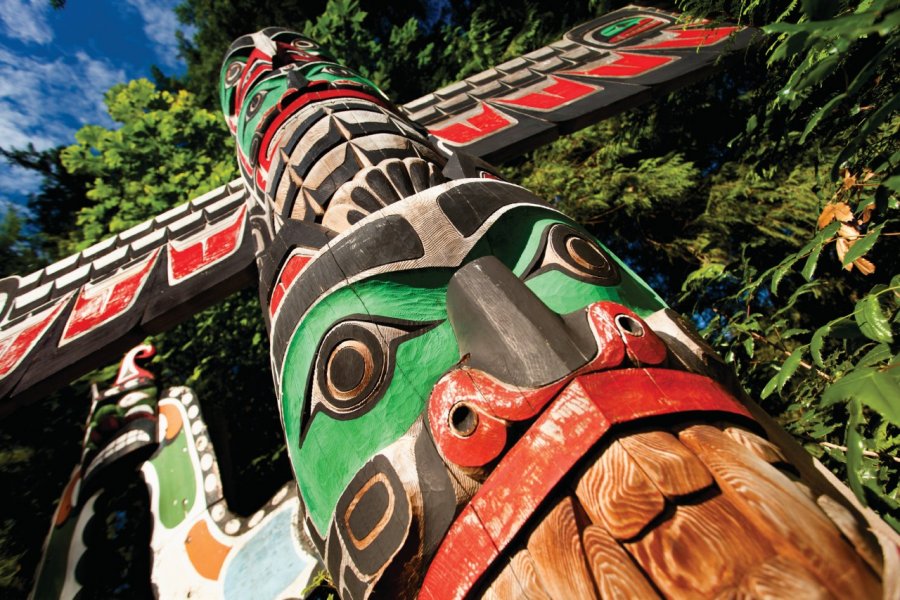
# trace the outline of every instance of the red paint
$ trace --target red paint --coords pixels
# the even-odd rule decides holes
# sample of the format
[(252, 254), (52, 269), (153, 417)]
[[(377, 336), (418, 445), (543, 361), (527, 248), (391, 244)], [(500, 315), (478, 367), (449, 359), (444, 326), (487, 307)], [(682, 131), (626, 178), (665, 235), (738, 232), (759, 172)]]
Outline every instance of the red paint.
[(662, 41), (646, 43), (630, 47), (630, 49), (661, 49), (684, 48), (694, 48), (714, 45), (727, 38), (733, 33), (740, 29), (736, 27), (722, 27), (720, 28), (695, 28), (691, 29), (675, 28), (666, 29), (663, 33), (666, 39)]
[(696, 374), (658, 369), (623, 369), (578, 376), (570, 383), (503, 458), (453, 524), (429, 567), (419, 598), (430, 600), (465, 597), (527, 523), (538, 507), (581, 458), (593, 448), (613, 425), (648, 417), (696, 411), (717, 411), (750, 418), (749, 413), (716, 382)]
[[(664, 362), (667, 356), (667, 351), (664, 343), (636, 313), (624, 306), (613, 302), (597, 302), (588, 307), (588, 315), (596, 336), (601, 332), (614, 331), (624, 344), (624, 349), (634, 366), (659, 365)], [(630, 333), (627, 327), (628, 320), (637, 324), (642, 331), (638, 334)], [(593, 370), (597, 370), (596, 365)]]
[(151, 380), (155, 379), (154, 375), (150, 372), (137, 365), (136, 360), (139, 359), (145, 360), (151, 358), (155, 355), (155, 347), (149, 344), (142, 344), (130, 350), (123, 359), (117, 374), (114, 386), (122, 386), (128, 382), (133, 380), (142, 378)]
[(243, 238), (245, 217), (247, 210), (246, 206), (242, 206), (233, 217), (206, 228), (194, 236), (185, 240), (174, 240), (169, 243), (169, 283), (173, 286), (223, 260), (237, 251)]
[(570, 102), (590, 95), (603, 88), (556, 77), (550, 77), (555, 82), (537, 91), (526, 94), (521, 97), (513, 99), (497, 99), (496, 102), (542, 111), (550, 111)]
[[(288, 104), (272, 122), (266, 126), (264, 135), (260, 144), (257, 157), (258, 163), (262, 169), (267, 171), (271, 163), (268, 150), (276, 133), (286, 120), (292, 117), (301, 109), (309, 104), (323, 100), (334, 98), (354, 98), (367, 100), (385, 108), (392, 109), (382, 99), (362, 91), (343, 89), (327, 89), (322, 91), (304, 93)], [(258, 178), (257, 182), (261, 189), (265, 189), (265, 181)]]
[(617, 57), (613, 62), (602, 65), (586, 71), (567, 71), (567, 73), (578, 75), (611, 78), (630, 78), (638, 76), (678, 60), (678, 57), (647, 54), (622, 53), (613, 53)]
[(65, 301), (61, 301), (50, 308), (25, 320), (21, 323), (4, 331), (0, 332), (0, 381), (7, 376), (20, 365), (24, 358), (30, 354), (41, 338), (58, 316)]
[(160, 250), (156, 250), (140, 262), (104, 281), (96, 284), (88, 283), (81, 288), (74, 307), (63, 332), (59, 345), (61, 346), (69, 342), (126, 313), (133, 305), (146, 282)]
[(652, 17), (644, 17), (641, 21), (619, 34), (609, 39), (607, 43), (615, 44), (632, 38), (667, 22), (664, 20)]
[(244, 66), (242, 74), (236, 86), (235, 93), (235, 102), (234, 106), (237, 107), (236, 116), (240, 116), (240, 111), (243, 106), (246, 95), (257, 79), (264, 74), (272, 69), (272, 58), (255, 47), (251, 52)]
[(269, 307), (270, 317), (274, 317), (289, 287), (306, 266), (312, 257), (311, 255), (295, 254), (288, 259), (279, 275), (278, 279), (271, 296)]
[(463, 122), (455, 123), (446, 127), (428, 130), (432, 135), (455, 144), (467, 144), (486, 137), (515, 124), (515, 121), (484, 103), (481, 103), (482, 113), (469, 117)]

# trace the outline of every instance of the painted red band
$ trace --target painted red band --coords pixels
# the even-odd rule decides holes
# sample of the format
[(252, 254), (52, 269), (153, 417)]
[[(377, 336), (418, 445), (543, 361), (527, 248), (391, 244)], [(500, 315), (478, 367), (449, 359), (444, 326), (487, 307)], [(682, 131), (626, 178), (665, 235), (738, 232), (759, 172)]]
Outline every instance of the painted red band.
[(96, 284), (88, 283), (81, 288), (74, 307), (63, 332), (59, 345), (64, 345), (94, 330), (100, 326), (124, 314), (132, 307), (144, 286), (160, 251), (156, 250), (143, 260), (108, 279)]
[(467, 144), (486, 137), (515, 124), (515, 121), (482, 102), (481, 106), (482, 112), (466, 119), (465, 122), (457, 123), (441, 128), (428, 129), (432, 135), (458, 145)]
[(610, 78), (633, 78), (676, 61), (679, 57), (648, 54), (637, 54), (621, 52), (616, 54), (617, 58), (612, 62), (584, 71), (568, 71), (564, 72), (577, 75)]
[(243, 205), (232, 217), (210, 226), (186, 240), (174, 240), (169, 243), (169, 283), (174, 286), (232, 255), (239, 249), (243, 236), (247, 208)]
[(603, 88), (556, 77), (551, 77), (555, 82), (535, 92), (532, 92), (515, 99), (495, 99), (496, 102), (542, 111), (550, 111), (570, 102), (591, 95)]
[(281, 272), (275, 286), (270, 300), (269, 309), (270, 317), (274, 317), (278, 308), (291, 284), (306, 266), (312, 257), (307, 255), (295, 254), (288, 259)]
[(665, 30), (663, 34), (670, 38), (662, 41), (645, 43), (630, 47), (632, 50), (690, 48), (704, 47), (716, 44), (727, 38), (733, 33), (740, 29), (737, 27), (709, 28), (688, 29), (672, 28)]
[[(382, 99), (364, 92), (350, 89), (329, 89), (321, 91), (304, 93), (287, 105), (273, 121), (265, 127), (265, 132), (258, 151), (258, 163), (262, 170), (267, 171), (271, 164), (271, 150), (275, 150), (271, 146), (274, 137), (286, 120), (290, 118), (303, 107), (314, 102), (335, 98), (351, 98), (367, 100), (385, 108), (389, 108)], [(265, 182), (258, 180), (261, 189), (265, 189)]]
[(42, 337), (59, 315), (61, 308), (65, 304), (65, 300), (44, 311), (27, 319), (21, 323), (0, 333), (0, 379), (4, 378), (17, 368), (36, 346)]
[(696, 411), (716, 411), (751, 418), (747, 410), (713, 380), (696, 374), (658, 369), (624, 369), (595, 373), (578, 377), (561, 393), (501, 461), (453, 524), (429, 567), (419, 598), (427, 600), (459, 599), (467, 595), (482, 576), (522, 529), (540, 505), (580, 459), (589, 452), (613, 425), (648, 417)]

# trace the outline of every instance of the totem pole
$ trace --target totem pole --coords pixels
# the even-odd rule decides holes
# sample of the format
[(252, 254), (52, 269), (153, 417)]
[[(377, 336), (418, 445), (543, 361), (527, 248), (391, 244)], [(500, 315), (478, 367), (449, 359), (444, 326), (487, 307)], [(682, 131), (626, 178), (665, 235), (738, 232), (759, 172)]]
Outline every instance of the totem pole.
[(742, 393), (715, 354), (630, 270), (582, 227), (521, 187), (503, 181), (483, 159), (502, 160), (708, 73), (721, 53), (746, 47), (752, 31), (704, 24), (680, 25), (666, 12), (630, 7), (580, 26), (562, 40), (397, 108), (369, 81), (337, 63), (311, 39), (272, 27), (236, 40), (225, 59), (220, 88), (223, 112), (236, 141), (241, 183), (231, 184), (37, 275), (2, 282), (7, 355), (0, 364), (0, 392), (19, 402), (87, 364), (88, 349), (165, 327), (244, 282), (253, 269), (246, 249), (251, 238), (287, 449), (297, 483), (301, 533), (312, 541), (342, 598), (531, 598), (783, 596), (897, 598), (898, 539), (892, 530), (865, 509)]
[[(135, 581), (137, 589), (148, 582), (157, 598), (256, 598), (269, 600), (296, 598), (322, 568), (315, 552), (293, 523), (299, 518), (296, 485), (286, 484), (252, 516), (245, 518), (231, 513), (226, 506), (215, 455), (195, 393), (188, 387), (175, 387), (164, 390), (158, 399), (153, 374), (137, 365), (136, 360), (151, 358), (155, 352), (151, 345), (134, 347), (124, 358), (114, 385), (100, 394), (94, 386), (82, 458), (60, 500), (38, 571), (32, 598), (75, 598), (84, 588), (89, 598), (111, 594), (109, 587), (99, 590), (90, 584), (116, 568), (108, 562), (111, 552), (96, 551), (96, 530), (107, 529), (108, 512), (98, 508), (105, 490), (141, 473), (149, 495), (148, 515), (131, 514), (128, 518), (143, 521), (153, 529), (147, 540), (129, 540), (135, 551), (131, 562), (145, 562), (150, 581)], [(130, 565), (131, 570), (142, 571), (142, 565)], [(145, 553), (140, 545), (150, 543)]]

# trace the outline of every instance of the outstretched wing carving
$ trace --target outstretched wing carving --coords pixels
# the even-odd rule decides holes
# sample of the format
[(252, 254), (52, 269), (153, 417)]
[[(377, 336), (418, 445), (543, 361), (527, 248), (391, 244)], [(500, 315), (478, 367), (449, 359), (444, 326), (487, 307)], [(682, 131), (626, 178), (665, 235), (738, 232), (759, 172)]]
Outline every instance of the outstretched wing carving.
[(634, 107), (658, 95), (683, 86), (711, 72), (722, 55), (748, 46), (756, 30), (731, 26), (714, 26), (700, 22), (689, 24), (678, 22), (678, 15), (649, 8), (630, 6), (610, 13), (572, 29), (559, 41), (429, 94), (401, 107), (409, 118), (427, 127), (433, 142), (447, 155), (460, 150), (490, 161), (503, 161), (620, 112)]
[[(240, 178), (107, 240), (26, 276), (0, 279), (0, 416), (109, 361), (147, 335), (160, 332), (256, 280), (254, 257), (257, 251), (249, 225), (255, 208)], [(435, 146), (446, 154), (463, 153), (490, 161), (503, 161), (711, 73), (721, 55), (747, 47), (754, 33), (748, 28), (679, 23), (677, 14), (631, 6), (608, 14), (572, 29), (559, 41), (405, 104), (401, 109), (412, 120), (426, 127)]]

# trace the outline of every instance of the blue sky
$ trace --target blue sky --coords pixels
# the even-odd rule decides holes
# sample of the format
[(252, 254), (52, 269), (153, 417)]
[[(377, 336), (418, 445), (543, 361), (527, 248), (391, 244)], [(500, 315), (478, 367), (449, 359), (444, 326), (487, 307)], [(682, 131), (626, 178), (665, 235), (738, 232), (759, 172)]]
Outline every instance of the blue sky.
[[(112, 125), (103, 105), (103, 94), (112, 84), (150, 75), (150, 67), (155, 64), (168, 74), (182, 74), (184, 65), (177, 55), (176, 31), (180, 28), (172, 9), (181, 0), (68, 0), (64, 9), (52, 10), (48, 0), (0, 0), (0, 147), (25, 147), (29, 142), (40, 149), (74, 142), (74, 132), (84, 124)], [(0, 162), (0, 205), (23, 202), (28, 193), (39, 189), (39, 177)]]

